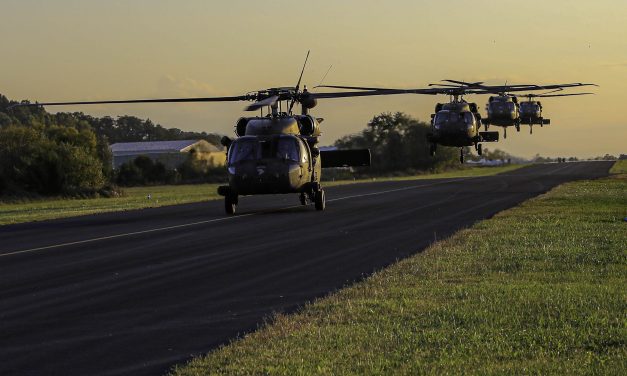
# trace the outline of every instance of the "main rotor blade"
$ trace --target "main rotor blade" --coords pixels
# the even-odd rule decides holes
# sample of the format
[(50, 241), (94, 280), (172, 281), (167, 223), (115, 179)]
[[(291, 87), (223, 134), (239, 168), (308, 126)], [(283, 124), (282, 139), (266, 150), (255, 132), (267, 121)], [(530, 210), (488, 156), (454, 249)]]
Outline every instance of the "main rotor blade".
[(567, 84), (543, 85), (538, 86), (542, 89), (549, 89), (566, 88), (575, 87), (588, 86), (592, 86), (599, 87), (599, 85), (590, 83), (569, 83)]
[(98, 101), (81, 101), (59, 102), (23, 103), (18, 104), (8, 107), (11, 108), (17, 107), (50, 106), (81, 105), (106, 104), (125, 104), (148, 103), (181, 103), (204, 102), (219, 102), (238, 101), (251, 100), (250, 96), (245, 95), (243, 96), (215, 97), (195, 98), (175, 98), (153, 99), (114, 100)]
[[(521, 87), (511, 88), (505, 91), (506, 92), (530, 91), (540, 90), (544, 90), (557, 89), (554, 91), (561, 91), (565, 88), (575, 87), (590, 86), (594, 86), (599, 87), (595, 84), (583, 83), (570, 83), (568, 84), (562, 84), (544, 85), (540, 86), (534, 85), (534, 87)], [(537, 94), (537, 96), (544, 95), (542, 94)], [(522, 95), (523, 96), (527, 96), (530, 94)]]
[(593, 95), (596, 93), (586, 92), (584, 93), (579, 93), (561, 94), (542, 94), (535, 96), (538, 97), (555, 97), (570, 96), (589, 95)]
[(339, 89), (360, 90), (397, 90), (395, 89), (384, 88), (376, 87), (365, 87), (351, 86), (331, 85), (317, 85), (319, 86), (315, 86), (315, 88), (332, 88)]
[(442, 87), (457, 88), (461, 89), (466, 88), (466, 86), (460, 85), (445, 84), (437, 83), (431, 83), (427, 86), (434, 87)]
[(584, 93), (580, 93), (558, 94), (551, 94), (547, 93), (543, 94), (523, 94), (511, 95), (516, 97), (525, 98), (532, 98), (553, 97), (571, 96), (588, 95), (594, 95), (595, 93), (590, 92), (586, 92)]
[(412, 94), (435, 95), (439, 94), (450, 95), (482, 94), (490, 94), (480, 89), (470, 89), (458, 86), (445, 87), (441, 88), (436, 87), (428, 88), (416, 88), (404, 89), (382, 88), (335, 85), (320, 85), (319, 87), (344, 89), (361, 90), (369, 92), (376, 92), (380, 93), (374, 95), (407, 94)]
[(393, 89), (384, 89), (382, 90), (370, 90), (347, 92), (340, 92), (318, 93), (310, 93), (311, 97), (318, 99), (339, 98), (355, 97), (370, 96), (389, 95), (410, 94), (417, 94), (434, 95), (439, 94), (438, 92), (430, 91), (430, 89), (397, 90)]
[(548, 92), (542, 93), (541, 94), (541, 95), (545, 95), (557, 92), (563, 91), (565, 89), (561, 88), (559, 88)]
[(245, 108), (246, 111), (254, 111), (266, 106), (271, 106), (275, 104), (279, 98), (280, 97), (276, 95), (272, 96), (256, 102), (250, 105)]
[(447, 94), (451, 89), (435, 88), (417, 88), (403, 89), (391, 88), (369, 87), (348, 86), (336, 85), (320, 85), (319, 87), (331, 88), (346, 89), (356, 90), (375, 91), (380, 93), (377, 95), (404, 94), (423, 94), (428, 95)]
[(507, 85), (496, 85), (492, 86), (488, 85), (482, 85), (482, 82), (470, 83), (462, 81), (448, 79), (443, 81), (467, 86), (473, 88), (482, 89), (488, 92), (499, 93), (534, 90), (542, 90), (559, 89), (572, 87), (591, 86), (599, 86), (595, 84), (581, 83), (554, 84), (550, 85), (523, 84)]
[(462, 81), (446, 79), (444, 80), (442, 80), (442, 81), (454, 83), (466, 86), (471, 87), (479, 88), (483, 86), (483, 82), (478, 82), (470, 83)]

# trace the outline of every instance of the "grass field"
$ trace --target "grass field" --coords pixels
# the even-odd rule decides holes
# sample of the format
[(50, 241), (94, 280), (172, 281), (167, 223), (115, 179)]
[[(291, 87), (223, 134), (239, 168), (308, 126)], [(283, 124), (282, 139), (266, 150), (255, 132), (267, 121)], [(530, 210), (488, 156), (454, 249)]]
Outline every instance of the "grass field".
[(627, 221), (627, 175), (623, 174), (599, 180), (568, 183), (463, 231), (350, 287), (310, 304), (294, 315), (278, 315), (264, 328), (173, 371), (175, 375), (233, 374), (511, 374), (627, 374)]
[[(123, 197), (115, 198), (73, 199), (61, 199), (35, 200), (18, 203), (12, 202), (6, 203), (0, 202), (0, 225), (37, 221), (58, 218), (116, 211), (154, 207), (204, 201), (222, 198), (217, 193), (218, 184), (200, 184), (198, 185), (179, 185), (125, 188)], [(456, 177), (483, 176), (506, 172), (522, 167), (524, 165), (511, 165), (502, 167), (473, 167), (444, 173), (392, 178), (377, 179), (378, 181), (387, 180), (401, 180), (447, 178)], [(371, 181), (367, 180), (345, 181), (325, 182), (324, 186), (329, 186)], [(151, 199), (146, 198), (149, 194)]]

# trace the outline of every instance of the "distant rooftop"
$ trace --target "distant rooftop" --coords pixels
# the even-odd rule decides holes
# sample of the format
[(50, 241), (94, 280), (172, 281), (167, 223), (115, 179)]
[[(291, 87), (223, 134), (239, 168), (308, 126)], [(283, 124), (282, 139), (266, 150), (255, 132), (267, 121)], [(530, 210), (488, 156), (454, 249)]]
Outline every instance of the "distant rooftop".
[(135, 154), (136, 153), (152, 153), (175, 152), (185, 152), (185, 149), (197, 144), (201, 151), (219, 151), (218, 148), (204, 140), (179, 140), (175, 141), (160, 141), (138, 142), (131, 142), (115, 143), (110, 146), (112, 153), (117, 155), (129, 153)]

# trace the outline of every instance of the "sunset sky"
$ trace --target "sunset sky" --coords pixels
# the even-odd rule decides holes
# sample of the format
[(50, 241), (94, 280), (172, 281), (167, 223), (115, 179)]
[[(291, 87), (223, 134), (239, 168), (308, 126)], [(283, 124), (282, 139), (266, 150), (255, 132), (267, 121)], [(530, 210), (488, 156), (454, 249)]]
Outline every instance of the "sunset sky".
[[(41, 101), (92, 100), (226, 95), (238, 95), (258, 89), (295, 84), (308, 48), (312, 52), (303, 82), (311, 87), (316, 86), (330, 65), (334, 65), (324, 83), (400, 87), (422, 87), (445, 78), (480, 81), (493, 84), (591, 82), (601, 86), (592, 89), (597, 95), (544, 100), (544, 114), (552, 123), (529, 134), (527, 125), (518, 134), (510, 127), (507, 140), (491, 145), (520, 156), (586, 156), (627, 153), (627, 0), (525, 1), (428, 1), (406, 0), (294, 1), (170, 1), (144, 0), (140, 1), (0, 0), (0, 92), (10, 98)], [(244, 116), (244, 103), (217, 103), (209, 104), (164, 104), (55, 107), (48, 110), (80, 111), (97, 116), (135, 115), (174, 128), (231, 134), (237, 117)], [(345, 134), (359, 132), (376, 113), (402, 111), (426, 121), (438, 100), (445, 101), (445, 97), (406, 95), (400, 96), (321, 100), (312, 114), (324, 118), (322, 144), (326, 145)], [(477, 102), (483, 115), (487, 96), (471, 96), (466, 99)]]

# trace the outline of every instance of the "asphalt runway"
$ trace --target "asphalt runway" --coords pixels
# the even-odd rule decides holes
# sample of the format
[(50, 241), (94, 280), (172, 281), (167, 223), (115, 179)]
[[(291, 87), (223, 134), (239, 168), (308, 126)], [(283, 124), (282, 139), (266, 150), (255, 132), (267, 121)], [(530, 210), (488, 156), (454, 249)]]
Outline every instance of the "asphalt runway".
[(491, 177), (385, 182), (340, 186), (327, 189), (327, 211), (320, 212), (298, 205), (298, 195), (241, 197), (238, 216), (228, 217), (223, 214), (223, 200), (0, 227), (0, 375), (77, 375), (164, 374), (171, 366), (208, 351), (258, 327), (272, 312), (291, 312), (307, 302), (356, 281), (404, 257), (417, 253), (434, 241), (568, 181), (606, 176), (612, 162), (584, 162), (538, 165)]

